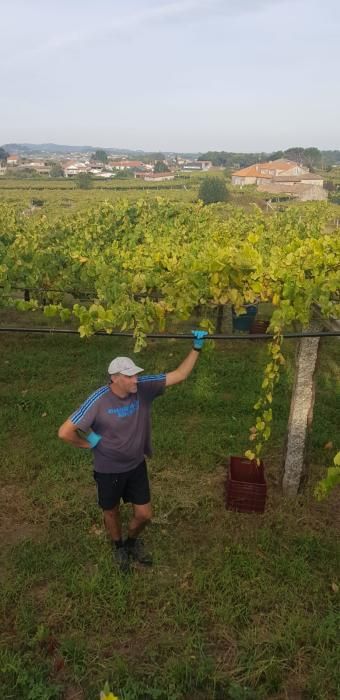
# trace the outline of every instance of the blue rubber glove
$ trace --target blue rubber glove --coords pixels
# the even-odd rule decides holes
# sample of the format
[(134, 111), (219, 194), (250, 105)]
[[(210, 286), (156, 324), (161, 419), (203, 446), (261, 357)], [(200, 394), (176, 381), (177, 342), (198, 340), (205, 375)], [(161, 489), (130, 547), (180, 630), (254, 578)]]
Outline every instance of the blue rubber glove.
[(86, 441), (90, 444), (91, 448), (95, 448), (102, 438), (103, 437), (93, 431), (91, 431), (86, 437)]
[(194, 349), (200, 351), (202, 348), (204, 342), (204, 338), (208, 335), (208, 332), (203, 330), (192, 330), (192, 333), (194, 337), (193, 346)]

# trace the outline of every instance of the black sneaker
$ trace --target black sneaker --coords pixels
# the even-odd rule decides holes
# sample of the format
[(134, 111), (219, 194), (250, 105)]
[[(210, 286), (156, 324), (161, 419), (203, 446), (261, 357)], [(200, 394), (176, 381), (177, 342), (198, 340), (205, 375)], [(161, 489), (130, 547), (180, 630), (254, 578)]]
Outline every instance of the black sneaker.
[(128, 556), (131, 560), (139, 563), (145, 566), (152, 566), (153, 560), (151, 553), (150, 553), (145, 550), (143, 540), (137, 538), (132, 546), (125, 541), (124, 546), (126, 552), (127, 552)]
[(114, 546), (113, 549), (113, 558), (119, 569), (123, 573), (129, 573), (130, 569), (130, 565), (129, 556), (127, 551), (124, 546), (118, 548)]

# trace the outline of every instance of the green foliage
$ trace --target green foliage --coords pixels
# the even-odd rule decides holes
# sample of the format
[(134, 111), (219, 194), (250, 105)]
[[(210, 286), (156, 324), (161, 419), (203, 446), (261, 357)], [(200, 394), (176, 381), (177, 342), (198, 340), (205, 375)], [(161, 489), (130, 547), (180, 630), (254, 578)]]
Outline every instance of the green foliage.
[(79, 174), (76, 179), (76, 182), (79, 189), (88, 189), (92, 188), (93, 184), (93, 181), (91, 175), (87, 173), (79, 173)]
[(331, 192), (329, 196), (329, 198), (330, 202), (331, 202), (338, 205), (340, 204), (340, 191), (338, 190), (335, 192)]
[(214, 166), (222, 166), (233, 169), (242, 168), (255, 163), (283, 158), (293, 160), (301, 163), (310, 168), (317, 168), (328, 164), (333, 165), (340, 162), (340, 150), (328, 151), (321, 151), (317, 148), (313, 147), (306, 148), (298, 147), (292, 147), (283, 151), (250, 153), (239, 153), (219, 151), (210, 151), (200, 155), (199, 160), (210, 160)]
[(158, 173), (169, 172), (170, 170), (166, 163), (163, 161), (159, 160), (157, 161), (156, 162), (154, 168), (154, 172)]
[(155, 161), (164, 161), (166, 157), (164, 153), (160, 152), (151, 152), (145, 155), (140, 155), (140, 153), (136, 152), (135, 157), (142, 162), (147, 163), (151, 163)]
[(6, 700), (15, 700), (19, 698), (30, 700), (59, 700), (61, 689), (60, 685), (52, 682), (49, 678), (47, 663), (42, 663), (36, 664), (28, 653), (20, 655), (20, 654), (10, 651), (5, 650), (0, 653), (1, 673), (1, 686), (7, 688), (6, 695)]
[(296, 161), (310, 168), (319, 167), (321, 163), (321, 159), (322, 155), (319, 149), (312, 147), (306, 148), (296, 147), (294, 148), (290, 148), (283, 152), (283, 157)]
[(314, 491), (315, 495), (318, 500), (323, 500), (336, 486), (340, 484), (340, 451), (335, 456), (333, 462), (335, 466), (330, 466), (327, 470), (326, 477), (320, 481), (316, 486)]
[(101, 149), (97, 149), (91, 158), (93, 160), (105, 164), (108, 162), (108, 158), (107, 153), (105, 150)]
[(204, 204), (208, 204), (227, 201), (228, 197), (228, 193), (225, 182), (221, 177), (208, 175), (204, 178), (201, 183), (199, 188), (198, 197)]
[(0, 162), (2, 163), (6, 163), (8, 155), (9, 155), (4, 148), (0, 147)]
[(134, 172), (129, 168), (127, 168), (123, 170), (117, 170), (115, 174), (115, 178), (118, 179), (134, 179)]
[(12, 177), (19, 180), (26, 180), (33, 179), (39, 180), (43, 179), (43, 176), (37, 172), (34, 168), (27, 168), (23, 169), (13, 167), (15, 168), (11, 168), (11, 177)]
[[(132, 330), (135, 340), (135, 350), (140, 351), (146, 344), (146, 334), (155, 329), (164, 331), (170, 318), (187, 320), (198, 305), (204, 311), (231, 303), (238, 313), (245, 304), (270, 302), (274, 307), (269, 330), (275, 336), (268, 346), (270, 357), (264, 371), (260, 397), (254, 406), (258, 412), (250, 434), (252, 449), (247, 454), (258, 458), (271, 433), (271, 406), (284, 358), (281, 350), (283, 329), (294, 322), (306, 328), (317, 302), (325, 317), (339, 315), (340, 272), (338, 262), (340, 255), (340, 238), (324, 231), (328, 216), (327, 206), (320, 204), (294, 208), (268, 216), (256, 208), (250, 213), (228, 206), (223, 220), (215, 211), (215, 207), (204, 207), (200, 202), (192, 205), (171, 204), (165, 200), (132, 202), (125, 200), (100, 206), (78, 214), (67, 222), (55, 221), (51, 224), (46, 217), (32, 218), (19, 214), (10, 206), (0, 207), (0, 279), (2, 304), (7, 305), (16, 302), (11, 290), (14, 286), (43, 288), (48, 304), (45, 313), (58, 315), (65, 319), (71, 312), (64, 302), (64, 290), (71, 290), (77, 300), (85, 289), (93, 303), (75, 302), (71, 311), (81, 337), (90, 337), (95, 331)], [(32, 294), (31, 302), (22, 302), (22, 308), (34, 308), (42, 302), (39, 296)], [(214, 180), (208, 176), (202, 182)]]
[(239, 153), (220, 151), (209, 151), (199, 156), (198, 160), (202, 160), (211, 161), (213, 166), (222, 166), (233, 169), (245, 167), (260, 160), (268, 160), (268, 154), (264, 153)]
[(56, 163), (52, 165), (50, 172), (50, 177), (55, 178), (59, 178), (64, 177), (64, 173), (63, 169), (60, 164)]

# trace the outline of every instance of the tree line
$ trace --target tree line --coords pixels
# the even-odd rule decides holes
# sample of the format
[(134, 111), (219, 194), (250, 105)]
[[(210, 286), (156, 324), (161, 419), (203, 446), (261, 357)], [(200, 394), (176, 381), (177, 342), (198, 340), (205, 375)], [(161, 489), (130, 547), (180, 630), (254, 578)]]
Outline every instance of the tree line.
[(332, 150), (322, 151), (315, 147), (301, 148), (303, 147), (292, 147), (285, 150), (280, 150), (273, 152), (242, 153), (221, 151), (209, 151), (199, 155), (198, 160), (210, 160), (214, 166), (221, 166), (227, 168), (241, 168), (246, 167), (255, 163), (283, 158), (296, 161), (311, 169), (320, 168), (330, 168), (335, 165), (340, 163), (340, 150)]

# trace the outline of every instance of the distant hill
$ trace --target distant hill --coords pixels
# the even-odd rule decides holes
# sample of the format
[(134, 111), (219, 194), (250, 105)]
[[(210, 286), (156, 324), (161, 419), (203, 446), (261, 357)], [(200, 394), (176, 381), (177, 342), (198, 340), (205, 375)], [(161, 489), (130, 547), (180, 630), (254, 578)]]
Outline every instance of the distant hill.
[(257, 162), (280, 158), (286, 158), (303, 162), (309, 167), (323, 167), (332, 166), (340, 163), (340, 150), (327, 150), (321, 151), (315, 147), (306, 148), (296, 147), (285, 150), (268, 153), (262, 152), (242, 152), (210, 151), (203, 153), (164, 151), (162, 153), (147, 151), (140, 149), (135, 150), (118, 148), (86, 145), (79, 146), (48, 143), (37, 144), (27, 143), (6, 143), (1, 146), (6, 152), (11, 154), (15, 153), (23, 156), (32, 155), (54, 154), (59, 155), (92, 153), (98, 150), (105, 150), (108, 154), (120, 156), (125, 155), (132, 159), (152, 158), (156, 160), (165, 157), (172, 157), (181, 156), (186, 158), (212, 161), (213, 165), (228, 168), (238, 168), (247, 166)]
[[(27, 143), (8, 143), (3, 145), (3, 147), (7, 152), (14, 153), (28, 154), (37, 153), (56, 153), (60, 154), (77, 153), (86, 153), (93, 152), (102, 147), (86, 146), (88, 145), (81, 146), (65, 145), (50, 143), (37, 144)], [(104, 150), (111, 153), (122, 154), (138, 153), (143, 154), (142, 150), (138, 151), (134, 151), (127, 149), (105, 148)]]
[[(74, 153), (81, 154), (94, 152), (97, 150), (104, 150), (108, 153), (114, 155), (128, 155), (129, 157), (137, 159), (144, 156), (154, 155), (157, 158), (163, 154), (139, 149), (135, 150), (110, 147), (83, 145), (84, 146), (65, 145), (50, 143), (37, 144), (27, 143), (6, 143), (1, 146), (8, 153), (16, 153), (20, 155), (39, 154), (58, 154), (60, 155)], [(188, 158), (196, 158), (199, 153), (177, 153)], [(177, 155), (175, 152), (164, 152), (165, 156), (173, 155)]]

